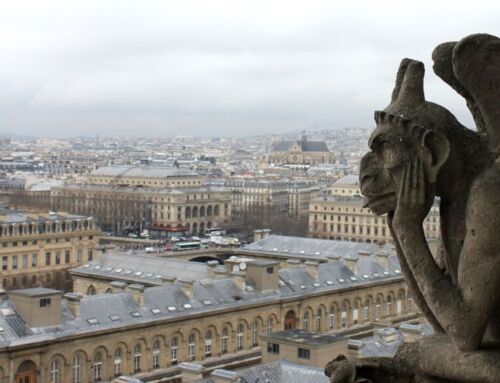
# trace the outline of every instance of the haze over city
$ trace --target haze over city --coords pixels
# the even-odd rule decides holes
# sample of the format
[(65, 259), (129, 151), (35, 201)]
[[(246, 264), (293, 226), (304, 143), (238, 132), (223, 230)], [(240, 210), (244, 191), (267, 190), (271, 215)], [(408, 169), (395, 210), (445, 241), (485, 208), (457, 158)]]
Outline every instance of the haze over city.
[(164, 2), (92, 1), (77, 2), (50, 1), (16, 1), (2, 4), (0, 15), (0, 133), (40, 137), (64, 137), (82, 135), (133, 136), (184, 135), (207, 136), (243, 136), (266, 133), (282, 133), (307, 129), (336, 129), (354, 126), (371, 128), (373, 111), (386, 107), (400, 58), (409, 57), (425, 61), (427, 73), (425, 86), (428, 99), (446, 106), (466, 125), (472, 126), (472, 121), (462, 99), (432, 73), (429, 47), (476, 32), (498, 33), (499, 2), (485, 1), (476, 7), (460, 2), (419, 2), (402, 6), (400, 2), (264, 1), (175, 1)]

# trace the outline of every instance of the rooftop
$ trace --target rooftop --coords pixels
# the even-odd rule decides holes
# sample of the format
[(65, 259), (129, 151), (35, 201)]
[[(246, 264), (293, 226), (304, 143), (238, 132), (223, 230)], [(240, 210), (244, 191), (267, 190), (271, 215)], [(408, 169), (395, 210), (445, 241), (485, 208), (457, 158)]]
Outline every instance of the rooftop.
[(290, 343), (296, 343), (301, 345), (316, 346), (322, 346), (330, 344), (338, 341), (344, 338), (340, 336), (331, 335), (327, 334), (320, 334), (302, 330), (296, 329), (292, 330), (287, 330), (275, 332), (268, 334), (264, 335), (264, 338), (272, 340), (286, 341)]
[(127, 177), (148, 178), (154, 178), (187, 177), (195, 177), (199, 176), (197, 173), (185, 168), (172, 167), (152, 166), (121, 165), (114, 166), (102, 167), (94, 171), (91, 176)]

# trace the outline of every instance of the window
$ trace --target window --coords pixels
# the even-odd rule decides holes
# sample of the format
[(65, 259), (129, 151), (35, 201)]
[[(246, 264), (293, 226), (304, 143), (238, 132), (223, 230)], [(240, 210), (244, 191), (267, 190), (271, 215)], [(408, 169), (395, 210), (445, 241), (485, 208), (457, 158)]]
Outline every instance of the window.
[(375, 319), (378, 320), (381, 318), (381, 300), (379, 296), (376, 300), (375, 311)]
[(13, 255), (12, 258), (12, 268), (13, 270), (17, 270), (18, 266), (18, 257), (17, 255)]
[(222, 331), (221, 340), (221, 352), (223, 353), (227, 353), (228, 351), (228, 331), (227, 327), (224, 327)]
[(117, 376), (121, 375), (122, 371), (122, 353), (121, 348), (117, 348), (115, 351), (114, 356), (114, 375)]
[(205, 355), (207, 356), (211, 356), (212, 352), (212, 338), (213, 338), (211, 330), (208, 330), (205, 335)]
[(241, 323), (240, 323), (237, 328), (237, 349), (239, 350), (243, 349), (244, 345), (244, 338), (243, 340), (244, 334), (244, 325)]
[(171, 339), (171, 363), (173, 364), (177, 364), (178, 345), (178, 339), (179, 338), (175, 337)]
[(392, 296), (390, 295), (387, 296), (386, 305), (386, 314), (387, 316), (391, 316), (392, 310)]
[(71, 263), (70, 262), (70, 250), (66, 250), (65, 253), (65, 261), (63, 261), (67, 264)]
[(22, 261), (21, 268), (23, 269), (27, 269), (28, 265), (28, 255), (22, 255)]
[(347, 305), (345, 302), (342, 306), (341, 315), (341, 326), (342, 328), (346, 328), (347, 326), (347, 309), (348, 311)]
[(53, 360), (51, 364), (50, 375), (50, 383), (60, 383), (60, 379), (59, 362), (58, 360)]
[(46, 307), (51, 305), (51, 298), (42, 298), (41, 300), (40, 298), (39, 305), (41, 307)]
[(267, 323), (267, 333), (271, 333), (273, 331), (274, 323), (273, 318), (268, 318)]
[(267, 348), (267, 352), (270, 353), (275, 354), (279, 354), (280, 350), (280, 348), (279, 344), (272, 343), (268, 343)]
[(81, 248), (77, 249), (77, 263), (81, 263), (82, 259), (82, 254), (83, 252)]
[(57, 251), (55, 257), (55, 263), (56, 265), (60, 265), (61, 263), (61, 252), (59, 251)]
[(137, 344), (134, 348), (133, 356), (133, 360), (134, 372), (140, 372), (141, 370), (141, 362), (142, 352), (140, 344)]
[(50, 252), (46, 252), (45, 255), (45, 265), (48, 266), (50, 265), (51, 261), (51, 254)]
[(74, 357), (73, 364), (73, 368), (72, 366), (73, 374), (73, 378), (72, 383), (81, 383), (81, 367), (80, 356), (78, 355)]
[(102, 380), (102, 356), (100, 352), (97, 352), (94, 356), (94, 362), (93, 366), (94, 368), (94, 381), (98, 382)]
[(303, 330), (308, 331), (309, 329), (309, 312), (306, 311), (304, 314), (303, 321)]
[(364, 321), (369, 320), (369, 307), (370, 303), (368, 300), (365, 302), (364, 311)]
[(195, 349), (196, 345), (195, 340), (196, 338), (194, 333), (191, 333), (188, 339), (188, 356), (189, 360), (195, 360), (196, 355), (195, 354)]
[(161, 348), (160, 342), (161, 341), (157, 340), (153, 343), (153, 368), (155, 369), (160, 367), (160, 346)]
[(331, 306), (329, 310), (328, 325), (329, 330), (333, 330), (335, 327), (335, 310), (334, 306)]
[(253, 346), (257, 346), (258, 344), (258, 324), (255, 320), (252, 325), (252, 344)]
[(8, 269), (8, 258), (7, 256), (3, 256), (2, 259), (2, 270), (5, 271)]
[(305, 359), (309, 360), (310, 358), (310, 351), (309, 349), (299, 348), (296, 350), (298, 351), (297, 355), (299, 359)]
[(316, 323), (316, 332), (321, 332), (322, 330), (322, 313), (321, 309), (319, 309), (317, 310)]
[(94, 250), (90, 249), (88, 251), (88, 261), (92, 261), (93, 259), (93, 251)]

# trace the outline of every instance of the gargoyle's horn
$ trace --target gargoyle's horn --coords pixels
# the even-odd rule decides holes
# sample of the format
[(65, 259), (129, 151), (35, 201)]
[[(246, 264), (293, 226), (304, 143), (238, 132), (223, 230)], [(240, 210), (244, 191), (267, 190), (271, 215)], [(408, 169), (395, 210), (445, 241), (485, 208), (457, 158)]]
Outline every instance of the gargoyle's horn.
[(391, 98), (391, 102), (393, 102), (397, 100), (399, 96), (400, 91), (405, 75), (408, 65), (412, 60), (406, 58), (401, 61), (401, 62), (397, 73), (395, 86), (393, 90)]
[(418, 61), (409, 60), (398, 96), (398, 98), (396, 102), (404, 105), (408, 107), (415, 107), (425, 102), (423, 83), (425, 71), (423, 63)]

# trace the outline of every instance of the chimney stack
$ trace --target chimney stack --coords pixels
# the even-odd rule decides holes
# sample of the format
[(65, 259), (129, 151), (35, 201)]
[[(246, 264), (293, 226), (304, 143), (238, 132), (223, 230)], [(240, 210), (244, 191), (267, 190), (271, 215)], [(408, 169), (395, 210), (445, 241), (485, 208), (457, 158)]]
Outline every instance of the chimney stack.
[(375, 253), (377, 261), (386, 271), (388, 268), (388, 253), (385, 251), (378, 251)]
[(353, 274), (357, 275), (358, 269), (357, 271), (357, 266), (358, 258), (354, 256), (349, 256), (344, 258), (345, 265), (350, 269)]
[(144, 285), (140, 284), (130, 284), (129, 288), (132, 294), (133, 299), (137, 302), (138, 305), (143, 306), (144, 306), (144, 292), (145, 288)]
[(81, 317), (80, 316), (80, 302), (82, 298), (83, 297), (79, 294), (69, 292), (71, 293), (66, 293), (64, 296), (67, 302), (67, 306), (75, 318)]
[(328, 257), (327, 255), (328, 263), (330, 263), (334, 264), (339, 263), (339, 262), (341, 258), (339, 255), (329, 255)]
[(362, 356), (364, 344), (365, 343), (361, 340), (353, 339), (349, 339), (347, 345), (349, 355), (354, 358), (358, 358)]
[(181, 372), (181, 382), (186, 383), (195, 382), (203, 379), (203, 374), (205, 369), (202, 365), (197, 363), (192, 363), (184, 362), (179, 365)]
[(240, 378), (238, 373), (233, 371), (230, 371), (222, 369), (215, 369), (210, 376), (211, 381), (215, 383), (233, 383), (240, 382)]
[(306, 261), (305, 263), (307, 272), (314, 280), (318, 280), (319, 274), (319, 263), (315, 261)]
[(194, 282), (193, 280), (179, 279), (177, 280), (180, 285), (181, 290), (186, 297), (190, 300), (192, 299), (194, 295), (193, 290), (193, 286)]
[(115, 293), (124, 292), (126, 289), (128, 285), (126, 282), (120, 281), (112, 281), (110, 284), (113, 289), (113, 293)]
[(233, 278), (233, 280), (236, 285), (240, 290), (244, 291), (246, 287), (246, 284), (245, 273), (241, 271), (233, 271), (231, 274)]
[(298, 268), (302, 267), (302, 261), (298, 259), (288, 259), (287, 258), (286, 263), (287, 268)]

